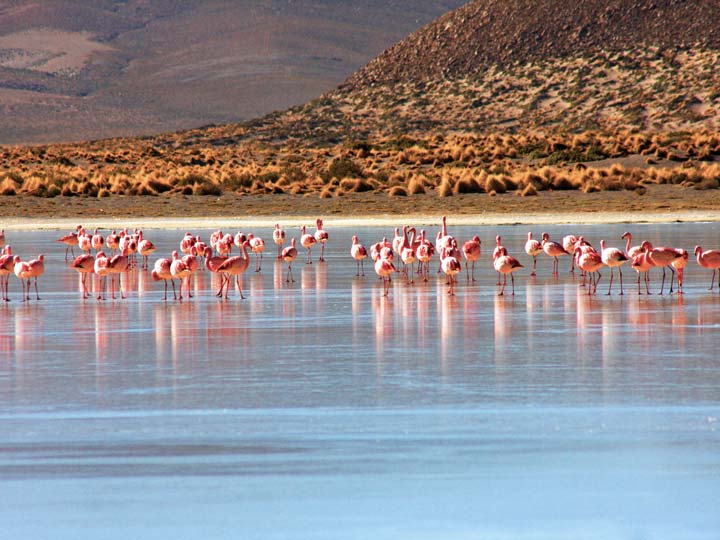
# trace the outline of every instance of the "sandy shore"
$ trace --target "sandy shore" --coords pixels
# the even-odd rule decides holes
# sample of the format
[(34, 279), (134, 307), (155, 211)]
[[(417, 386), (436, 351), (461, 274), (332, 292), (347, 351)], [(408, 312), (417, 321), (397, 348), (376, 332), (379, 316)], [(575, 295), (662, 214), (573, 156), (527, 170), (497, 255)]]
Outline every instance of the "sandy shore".
[(693, 222), (720, 222), (720, 190), (701, 191), (677, 186), (660, 185), (650, 187), (645, 195), (622, 191), (585, 194), (577, 191), (543, 192), (535, 197), (519, 197), (512, 193), (491, 197), (485, 194), (464, 195), (444, 198), (431, 194), (408, 197), (391, 197), (381, 193), (360, 193), (329, 199), (284, 195), (243, 196), (228, 194), (217, 197), (184, 196), (87, 198), (75, 197), (40, 198), (34, 197), (0, 197), (0, 226), (8, 230), (71, 229), (81, 223), (87, 228), (115, 229), (125, 227), (194, 229), (203, 228), (229, 228), (271, 227), (275, 222), (287, 227), (313, 224), (316, 217), (323, 217), (326, 226), (396, 226), (400, 224), (436, 225), (443, 214), (450, 216), (452, 224), (462, 225), (638, 223)]

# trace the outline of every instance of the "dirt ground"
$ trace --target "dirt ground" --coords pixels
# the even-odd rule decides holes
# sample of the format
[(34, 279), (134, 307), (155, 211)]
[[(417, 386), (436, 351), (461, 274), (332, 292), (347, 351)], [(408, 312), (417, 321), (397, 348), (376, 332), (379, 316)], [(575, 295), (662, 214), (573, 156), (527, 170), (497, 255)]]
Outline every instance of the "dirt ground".
[(298, 216), (322, 216), (328, 219), (392, 218), (396, 216), (431, 216), (445, 214), (482, 222), (531, 222), (535, 220), (566, 222), (573, 219), (596, 222), (603, 221), (603, 215), (614, 215), (613, 221), (641, 222), (646, 221), (704, 220), (713, 221), (720, 219), (720, 190), (697, 190), (670, 185), (649, 186), (644, 196), (632, 191), (585, 193), (578, 191), (540, 192), (537, 196), (521, 197), (513, 193), (491, 196), (484, 194), (470, 194), (441, 198), (434, 194), (417, 195), (405, 197), (390, 197), (383, 193), (354, 193), (324, 200), (317, 196), (283, 195), (266, 195), (244, 196), (229, 193), (219, 196), (187, 196), (181, 195), (146, 197), (115, 196), (104, 198), (74, 197), (43, 198), (22, 196), (0, 197), (0, 223), (7, 222), (28, 226), (54, 220), (78, 218), (98, 222), (105, 220), (150, 218), (176, 220), (184, 218), (212, 218), (235, 219), (252, 218), (287, 219)]

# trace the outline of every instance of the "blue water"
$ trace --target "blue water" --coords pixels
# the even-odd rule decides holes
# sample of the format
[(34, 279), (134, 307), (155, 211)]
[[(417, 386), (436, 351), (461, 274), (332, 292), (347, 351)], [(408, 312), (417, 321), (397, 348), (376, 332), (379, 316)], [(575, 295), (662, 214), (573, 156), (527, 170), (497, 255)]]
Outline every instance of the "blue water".
[[(525, 270), (516, 274), (516, 295), (499, 297), (490, 259), (495, 233), (523, 264), (531, 264), (522, 249), (528, 227), (450, 227), (461, 241), (478, 233), (485, 249), (473, 285), (461, 273), (456, 297), (448, 297), (444, 279), (433, 272), (429, 282), (408, 285), (397, 275), (387, 299), (369, 263), (365, 278), (357, 277), (348, 252), (352, 233), (367, 245), (393, 232), (382, 228), (335, 229), (326, 221), (331, 236), (325, 264), (295, 265), (297, 283), (286, 286), (283, 265), (274, 261), (269, 231), (253, 231), (269, 241), (261, 273), (244, 275), (245, 301), (232, 290), (228, 301), (216, 299), (208, 272), (198, 273), (195, 299), (163, 302), (163, 288), (143, 272), (132, 272), (123, 283), (131, 290), (128, 300), (82, 301), (76, 274), (64, 266), (64, 248), (52, 241), (58, 233), (6, 233), (15, 251), (25, 259), (45, 252), (47, 272), (39, 281), (41, 302), (19, 303), (19, 281), (11, 277), (11, 302), (0, 307), (0, 538), (495, 539), (716, 539), (720, 537), (720, 431), (720, 293), (707, 291), (711, 275), (691, 260), (685, 274), (685, 295), (637, 296), (634, 271), (625, 268), (625, 296), (605, 296), (607, 273), (591, 298), (568, 272), (569, 260), (561, 261), (559, 278), (550, 277), (551, 259), (541, 256), (536, 279)], [(631, 227), (637, 243), (645, 237), (657, 245), (717, 248), (718, 225), (674, 224)], [(532, 228), (537, 238), (544, 228), (556, 238), (571, 232), (622, 247), (619, 237), (628, 225)], [(164, 257), (176, 248), (184, 231), (145, 231)], [(655, 270), (651, 289), (658, 292), (660, 273)]]

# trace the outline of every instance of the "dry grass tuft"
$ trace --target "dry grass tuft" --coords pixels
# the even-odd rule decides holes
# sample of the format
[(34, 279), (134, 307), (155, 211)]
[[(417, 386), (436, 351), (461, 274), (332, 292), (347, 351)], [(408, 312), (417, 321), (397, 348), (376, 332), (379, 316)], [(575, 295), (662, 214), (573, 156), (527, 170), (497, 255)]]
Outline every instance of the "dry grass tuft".
[(524, 197), (529, 196), (537, 196), (538, 192), (534, 185), (532, 183), (528, 183), (522, 190), (522, 191), (517, 192), (522, 196)]
[(408, 194), (407, 189), (401, 186), (393, 186), (393, 187), (389, 189), (388, 194), (389, 196), (394, 197), (406, 197)]

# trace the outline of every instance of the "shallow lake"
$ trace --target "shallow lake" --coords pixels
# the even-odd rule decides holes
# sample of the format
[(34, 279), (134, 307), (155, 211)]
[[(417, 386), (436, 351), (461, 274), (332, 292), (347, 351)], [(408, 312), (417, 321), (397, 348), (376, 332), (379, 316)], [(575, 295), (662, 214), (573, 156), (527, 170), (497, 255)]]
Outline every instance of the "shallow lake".
[[(585, 235), (595, 246), (601, 238), (620, 248), (627, 225), (560, 227), (451, 227), (449, 232), (464, 240), (477, 233), (484, 242), (474, 285), (461, 273), (456, 297), (449, 297), (434, 264), (429, 282), (409, 285), (396, 275), (388, 299), (369, 263), (364, 277), (355, 277), (355, 264), (348, 254), (352, 233), (367, 245), (393, 233), (389, 228), (335, 229), (326, 221), (330, 235), (325, 264), (302, 265), (302, 252), (294, 267), (297, 283), (286, 285), (283, 264), (274, 262), (270, 231), (253, 231), (268, 242), (262, 272), (244, 275), (245, 301), (232, 290), (229, 300), (217, 300), (209, 272), (198, 272), (193, 300), (163, 302), (163, 287), (143, 271), (131, 272), (122, 283), (131, 292), (126, 300), (82, 301), (77, 274), (66, 267), (58, 232), (7, 232), (8, 241), (24, 260), (45, 252), (46, 272), (39, 282), (41, 301), (20, 302), (20, 283), (11, 275), (10, 302), (0, 306), (0, 514), (2, 538), (349, 539), (717, 539), (720, 535), (720, 293), (708, 291), (711, 272), (696, 266), (692, 247), (720, 248), (718, 224), (637, 225), (630, 228), (635, 238), (690, 251), (683, 295), (637, 295), (634, 271), (625, 267), (625, 296), (605, 296), (609, 272), (605, 270), (596, 296), (588, 297), (569, 271), (569, 258), (561, 260), (559, 278), (551, 277), (551, 259), (541, 255), (536, 279), (525, 268), (516, 274), (516, 296), (499, 296), (490, 261), (495, 234), (527, 268), (531, 264), (523, 249), (527, 231)], [(184, 231), (145, 231), (163, 257), (176, 249)], [(653, 270), (651, 289), (658, 292), (660, 271)]]

